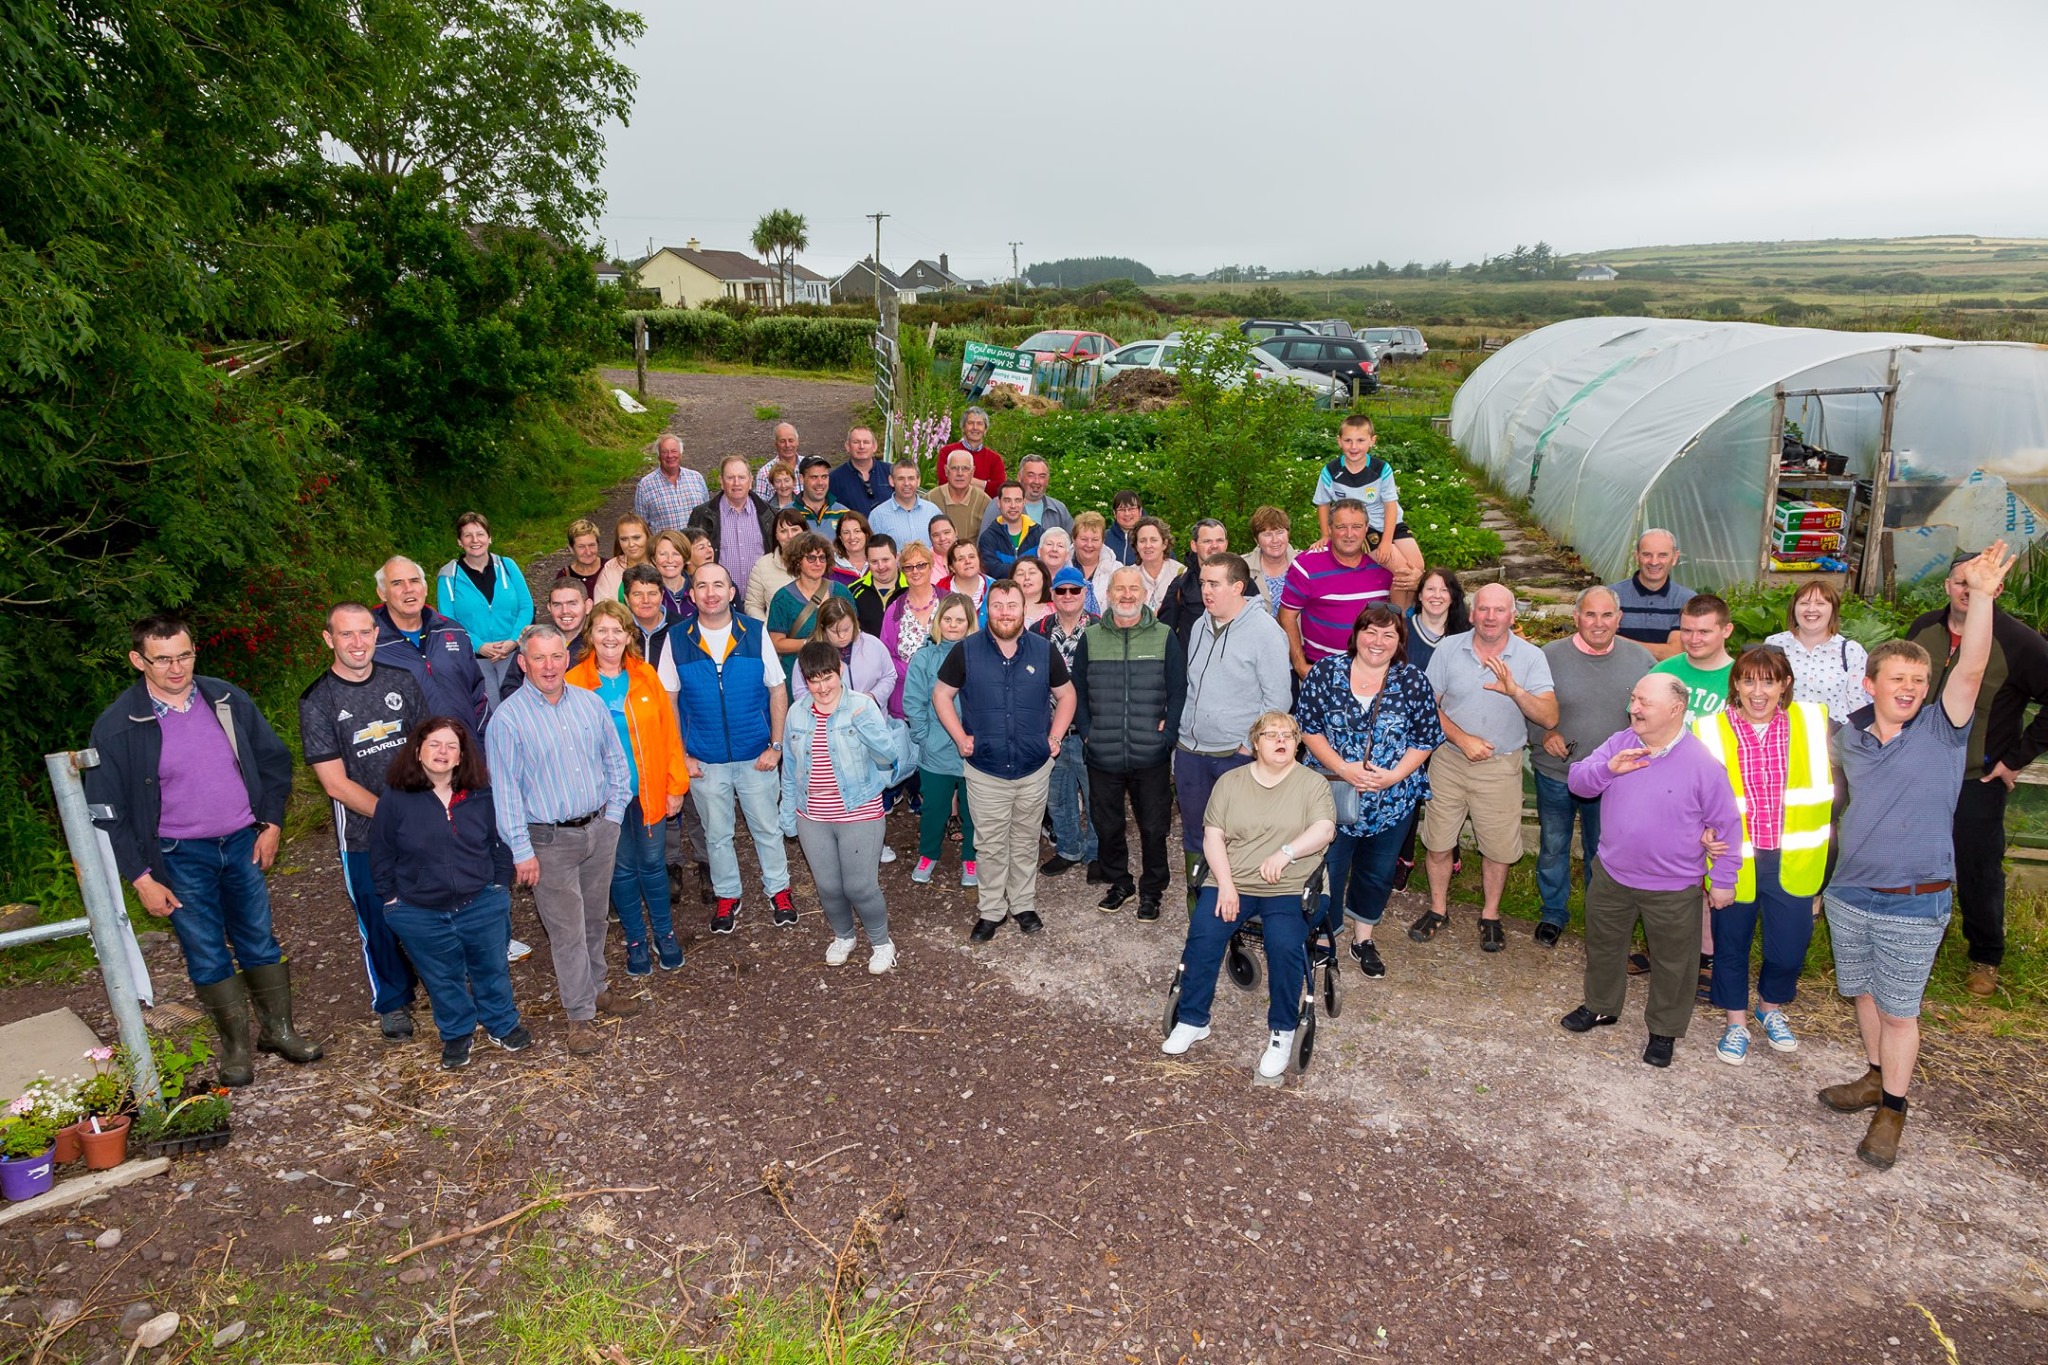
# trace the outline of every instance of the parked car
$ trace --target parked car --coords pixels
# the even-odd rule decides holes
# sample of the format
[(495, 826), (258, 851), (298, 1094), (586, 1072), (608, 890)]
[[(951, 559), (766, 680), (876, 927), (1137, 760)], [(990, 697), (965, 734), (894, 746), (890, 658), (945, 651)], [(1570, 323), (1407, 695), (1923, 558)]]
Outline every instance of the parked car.
[(1355, 334), (1347, 320), (1332, 318), (1330, 319), (1312, 320), (1305, 324), (1320, 336), (1348, 338)]
[(1316, 335), (1315, 330), (1308, 324), (1293, 321), (1258, 319), (1249, 319), (1240, 323), (1240, 333), (1256, 342), (1263, 342), (1277, 335)]
[(1378, 388), (1377, 357), (1368, 343), (1355, 338), (1279, 336), (1263, 344), (1283, 364), (1294, 369), (1307, 370), (1332, 377), (1344, 392), (1349, 393), (1355, 384), (1360, 393), (1372, 393)]
[(1048, 330), (1036, 333), (1018, 345), (1015, 349), (1035, 353), (1036, 363), (1047, 363), (1057, 360), (1085, 362), (1094, 360), (1117, 347), (1113, 339), (1099, 332), (1072, 330)]
[[(1180, 334), (1175, 332), (1162, 339), (1132, 342), (1109, 353), (1096, 362), (1104, 383), (1126, 370), (1151, 368), (1177, 372)], [(1254, 346), (1250, 352), (1254, 371), (1266, 380), (1290, 383), (1321, 393), (1336, 391), (1337, 385), (1331, 376), (1287, 365), (1267, 346)]]
[(1419, 359), (1426, 355), (1429, 349), (1420, 331), (1413, 326), (1367, 328), (1357, 335), (1381, 347), (1383, 359)]

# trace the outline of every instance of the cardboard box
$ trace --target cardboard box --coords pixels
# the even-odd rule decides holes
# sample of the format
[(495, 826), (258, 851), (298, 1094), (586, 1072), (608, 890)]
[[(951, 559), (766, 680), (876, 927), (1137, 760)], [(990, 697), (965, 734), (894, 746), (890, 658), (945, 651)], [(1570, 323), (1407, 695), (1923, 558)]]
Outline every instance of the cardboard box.
[(1817, 531), (1838, 530), (1842, 525), (1842, 511), (1840, 507), (1808, 501), (1795, 501), (1781, 500), (1776, 504), (1774, 512), (1774, 526), (1777, 531)]
[(1838, 554), (1842, 546), (1842, 533), (1836, 530), (1816, 531), (1780, 530), (1772, 534), (1770, 547), (1773, 554), (1783, 558), (1805, 558)]

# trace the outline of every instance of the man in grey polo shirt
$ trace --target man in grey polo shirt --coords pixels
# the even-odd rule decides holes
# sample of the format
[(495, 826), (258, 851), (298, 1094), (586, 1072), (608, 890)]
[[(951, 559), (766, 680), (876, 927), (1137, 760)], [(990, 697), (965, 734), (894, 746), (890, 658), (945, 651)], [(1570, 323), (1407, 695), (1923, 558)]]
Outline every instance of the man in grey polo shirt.
[(1569, 919), (1571, 840), (1574, 822), (1578, 823), (1583, 860), (1582, 886), (1590, 887), (1600, 832), (1600, 800), (1576, 797), (1568, 788), (1570, 762), (1587, 755), (1629, 722), (1631, 690), (1656, 662), (1647, 648), (1617, 635), (1621, 612), (1617, 594), (1607, 586), (1585, 588), (1576, 601), (1574, 634), (1542, 647), (1553, 681), (1558, 717), (1553, 727), (1527, 721), (1541, 835), (1536, 877), (1543, 909), (1533, 937), (1539, 946), (1554, 947)]
[(1498, 952), (1506, 946), (1498, 911), (1508, 868), (1521, 857), (1521, 763), (1530, 722), (1549, 728), (1560, 719), (1549, 664), (1541, 650), (1512, 633), (1518, 604), (1509, 588), (1497, 583), (1482, 586), (1471, 598), (1472, 631), (1444, 638), (1426, 668), (1447, 742), (1436, 750), (1429, 767), (1432, 796), (1420, 828), (1429, 870), (1431, 906), (1408, 930), (1412, 941), (1426, 942), (1448, 922), (1448, 897), (1454, 854), (1464, 822), (1470, 816), (1482, 858), (1483, 903), (1479, 936), (1483, 951)]

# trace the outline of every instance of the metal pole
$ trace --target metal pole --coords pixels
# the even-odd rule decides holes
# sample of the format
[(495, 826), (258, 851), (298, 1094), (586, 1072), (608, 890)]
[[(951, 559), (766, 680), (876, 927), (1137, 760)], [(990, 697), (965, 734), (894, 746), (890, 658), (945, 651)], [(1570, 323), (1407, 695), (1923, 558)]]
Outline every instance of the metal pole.
[(635, 339), (634, 343), (636, 360), (638, 396), (643, 400), (647, 397), (646, 378), (648, 343), (647, 323), (644, 316), (635, 316)]
[(128, 1054), (138, 1099), (161, 1101), (161, 1087), (122, 937), (126, 909), (114, 895), (101, 859), (97, 832), (91, 820), (80, 775), (81, 770), (98, 766), (99, 757), (94, 749), (45, 755), (61, 820), (87, 910), (90, 934), (121, 1043)]
[(883, 317), (882, 299), (883, 295), (882, 267), (880, 261), (881, 227), (882, 220), (890, 214), (877, 212), (866, 216), (875, 222), (875, 248), (873, 260), (876, 299), (878, 319)]

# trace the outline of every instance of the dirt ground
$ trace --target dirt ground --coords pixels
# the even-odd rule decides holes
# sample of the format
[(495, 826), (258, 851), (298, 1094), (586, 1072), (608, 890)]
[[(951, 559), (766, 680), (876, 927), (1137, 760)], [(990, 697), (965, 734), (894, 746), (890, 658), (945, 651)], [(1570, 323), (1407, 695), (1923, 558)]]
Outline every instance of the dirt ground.
[[(888, 977), (822, 965), (827, 934), (793, 852), (802, 924), (773, 930), (744, 846), (749, 895), (734, 935), (714, 938), (693, 901), (678, 907), (685, 968), (629, 982), (615, 942), (612, 976), (648, 1005), (588, 1061), (568, 1057), (544, 948), (512, 972), (538, 1047), (517, 1057), (481, 1045), (469, 1071), (443, 1075), (421, 1005), (422, 1041), (393, 1047), (378, 1039), (333, 853), (318, 835), (290, 846), (272, 883), (280, 937), (292, 952), (304, 1026), (328, 1045), (326, 1061), (300, 1069), (267, 1057), (237, 1103), (235, 1141), (100, 1203), (0, 1228), (2, 1342), (30, 1343), (56, 1300), (79, 1300), (87, 1313), (43, 1358), (116, 1361), (115, 1326), (133, 1302), (197, 1313), (202, 1334), (228, 1323), (236, 1309), (202, 1305), (201, 1286), (224, 1265), (252, 1274), (310, 1258), (355, 1292), (333, 1309), (390, 1323), (390, 1355), (447, 1350), (440, 1323), (458, 1284), (488, 1297), (503, 1274), (504, 1232), (453, 1242), (391, 1267), (386, 1255), (513, 1210), (545, 1179), (564, 1190), (649, 1186), (541, 1216), (565, 1253), (653, 1276), (676, 1264), (675, 1310), (708, 1334), (714, 1295), (739, 1284), (791, 1286), (826, 1270), (860, 1221), (880, 1229), (867, 1261), (884, 1293), (918, 1304), (934, 1359), (1087, 1362), (1506, 1361), (2037, 1362), (2048, 1356), (2039, 1118), (2003, 1119), (1939, 1076), (1917, 1096), (1900, 1165), (1879, 1175), (1852, 1155), (1863, 1123), (1824, 1112), (1813, 1091), (1859, 1071), (1837, 1000), (1809, 991), (1794, 1009), (1806, 1042), (1791, 1056), (1760, 1048), (1740, 1070), (1712, 1058), (1713, 1022), (1700, 1016), (1669, 1072), (1641, 1065), (1640, 982), (1622, 1026), (1573, 1038), (1554, 1022), (1579, 999), (1577, 936), (1546, 952), (1512, 924), (1505, 954), (1480, 955), (1468, 907), (1433, 944), (1411, 945), (1400, 931), (1421, 903), (1399, 895), (1380, 936), (1389, 976), (1372, 982), (1347, 969), (1341, 1018), (1325, 1021), (1313, 1067), (1278, 1090), (1251, 1086), (1265, 1000), (1221, 987), (1213, 1036), (1178, 1061), (1158, 1054), (1160, 1012), (1183, 936), (1178, 873), (1159, 924), (1099, 912), (1078, 870), (1040, 884), (1046, 933), (969, 947), (973, 904), (950, 857), (931, 887), (910, 884), (908, 855), (882, 871), (902, 960)], [(696, 460), (769, 446), (751, 406), (774, 401), (825, 451), (860, 388), (717, 376), (658, 376)], [(0, 997), (0, 1018), (67, 1004), (108, 1030), (96, 979), (66, 990), (22, 989)], [(515, 898), (515, 934), (543, 945), (529, 896)], [(159, 981), (182, 981), (174, 947), (154, 954)], [(492, 1358), (481, 1326), (463, 1335), (469, 1359)], [(890, 841), (910, 850), (912, 821), (899, 810)], [(111, 1251), (90, 1241), (108, 1226), (125, 1230)], [(1919, 1304), (1956, 1345), (1948, 1357)]]

